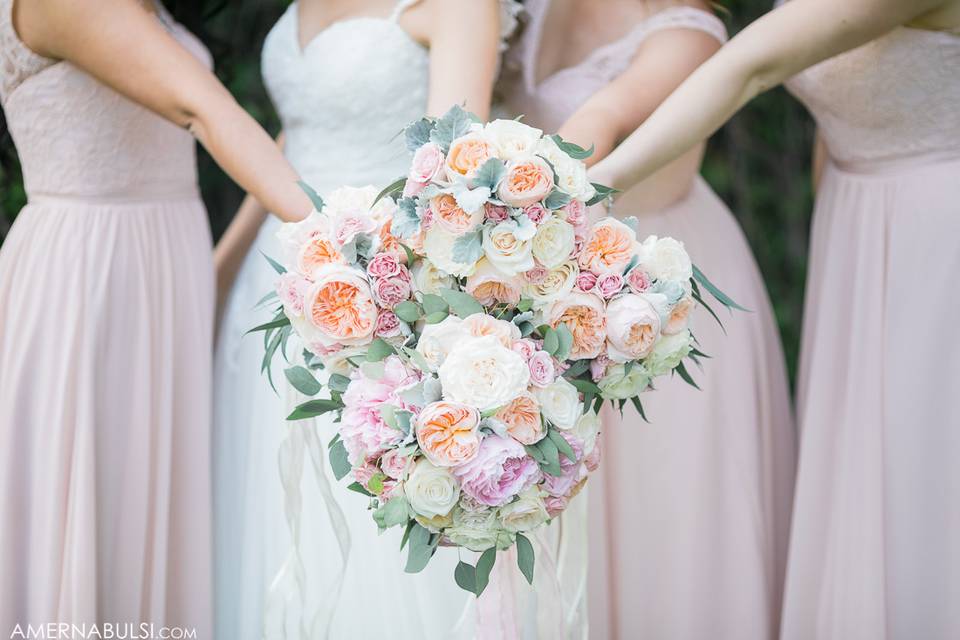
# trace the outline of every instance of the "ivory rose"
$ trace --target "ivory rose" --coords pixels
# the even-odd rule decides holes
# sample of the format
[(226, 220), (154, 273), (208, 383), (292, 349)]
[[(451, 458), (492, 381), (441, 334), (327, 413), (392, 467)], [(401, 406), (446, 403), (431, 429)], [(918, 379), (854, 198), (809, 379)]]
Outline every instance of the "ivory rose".
[(317, 270), (315, 282), (305, 297), (305, 312), (310, 326), (317, 331), (303, 336), (308, 343), (315, 339), (325, 344), (357, 345), (366, 343), (371, 339), (377, 322), (378, 310), (373, 298), (369, 284), (362, 272), (344, 265), (329, 264)]
[(403, 485), (405, 495), (412, 509), (420, 516), (427, 518), (442, 518), (448, 515), (456, 505), (460, 497), (460, 491), (459, 482), (446, 468), (435, 466), (427, 459), (421, 459), (416, 462)]
[(497, 337), (489, 335), (464, 339), (455, 344), (438, 370), (445, 399), (475, 407), (482, 412), (498, 408), (510, 402), (526, 389), (529, 382), (529, 371), (526, 363), (521, 356), (502, 344)]
[(685, 329), (677, 333), (666, 336), (659, 340), (645, 362), (645, 367), (651, 376), (664, 375), (673, 371), (690, 352), (692, 348), (692, 337), (689, 330)]
[(536, 227), (527, 219), (525, 223), (510, 219), (493, 226), (484, 228), (483, 234), (482, 247), (487, 260), (506, 275), (516, 275), (524, 272), (534, 267), (531, 242), (536, 232)]
[(538, 400), (532, 394), (525, 392), (500, 409), (495, 415), (507, 428), (509, 435), (522, 444), (531, 445), (542, 439), (546, 434), (542, 421)]
[(423, 250), (426, 256), (434, 265), (438, 269), (446, 274), (461, 277), (466, 277), (472, 274), (475, 267), (474, 263), (469, 264), (458, 262), (453, 259), (453, 246), (457, 236), (445, 230), (440, 225), (435, 225), (426, 232), (423, 244)]
[(496, 150), (489, 140), (481, 133), (474, 132), (461, 137), (452, 142), (445, 161), (446, 174), (449, 180), (464, 179), (471, 179), (485, 162), (496, 155)]
[(536, 156), (531, 155), (518, 158), (508, 163), (506, 167), (506, 172), (499, 186), (498, 195), (503, 202), (511, 206), (522, 208), (546, 198), (554, 188), (553, 171), (547, 162)]
[(684, 296), (673, 308), (667, 322), (663, 327), (661, 332), (665, 335), (674, 335), (686, 330), (689, 323), (689, 317), (690, 313), (694, 307), (694, 302), (692, 296)]
[(415, 290), (425, 294), (435, 294), (442, 289), (450, 288), (453, 284), (453, 278), (439, 271), (431, 261), (427, 260), (421, 260), (416, 262), (411, 271), (412, 280)]
[(478, 430), (480, 415), (476, 408), (455, 402), (438, 401), (429, 404), (417, 415), (414, 426), (417, 440), (425, 456), (436, 466), (447, 467), (458, 465), (468, 461), (476, 455), (480, 444), (481, 435)]
[(519, 494), (518, 499), (500, 508), (499, 513), (500, 520), (504, 529), (511, 532), (523, 532), (532, 530), (545, 523), (550, 518), (539, 491), (536, 487), (531, 487)]
[(456, 344), (467, 338), (469, 334), (460, 318), (452, 315), (435, 324), (428, 324), (424, 326), (419, 340), (415, 349), (421, 354), (432, 371), (436, 371)]
[(610, 301), (607, 307), (607, 325), (608, 355), (614, 362), (625, 362), (644, 358), (651, 352), (660, 333), (661, 325), (660, 315), (645, 295), (627, 294)]
[(582, 413), (582, 404), (579, 397), (579, 391), (568, 381), (564, 378), (560, 377), (545, 388), (535, 390), (534, 395), (539, 402), (542, 415), (556, 427), (562, 430), (572, 429)]
[(483, 208), (478, 208), (474, 213), (468, 213), (459, 206), (454, 196), (450, 194), (441, 194), (430, 199), (430, 207), (436, 224), (448, 232), (457, 236), (462, 235), (471, 230), (482, 222), (485, 214)]
[(478, 262), (474, 273), (466, 279), (465, 290), (482, 304), (488, 306), (500, 303), (513, 306), (519, 303), (523, 284), (519, 276), (515, 275), (507, 275), (497, 269), (489, 260), (483, 258)]
[(655, 236), (650, 236), (640, 245), (639, 256), (639, 262), (654, 279), (678, 281), (685, 284), (692, 276), (692, 264), (682, 242), (669, 237), (659, 238)]
[(532, 242), (532, 252), (534, 257), (545, 267), (549, 269), (556, 267), (568, 260), (574, 248), (574, 231), (573, 226), (557, 217), (550, 217), (539, 226)]
[(638, 248), (634, 231), (627, 225), (613, 218), (605, 218), (592, 226), (587, 236), (585, 244), (579, 258), (581, 268), (589, 270), (599, 275), (609, 273), (621, 273), (628, 265)]
[(534, 151), (544, 132), (516, 120), (497, 119), (487, 124), (484, 129), (486, 136), (496, 147), (500, 158), (507, 161), (528, 156)]
[(568, 357), (572, 360), (597, 357), (603, 349), (608, 329), (608, 311), (605, 310), (603, 301), (593, 293), (573, 292), (552, 303), (546, 317), (547, 323), (555, 328), (563, 322), (573, 335), (573, 343)]
[(544, 304), (564, 298), (573, 291), (579, 272), (576, 262), (568, 261), (548, 271), (540, 282), (528, 285), (527, 292), (537, 303)]

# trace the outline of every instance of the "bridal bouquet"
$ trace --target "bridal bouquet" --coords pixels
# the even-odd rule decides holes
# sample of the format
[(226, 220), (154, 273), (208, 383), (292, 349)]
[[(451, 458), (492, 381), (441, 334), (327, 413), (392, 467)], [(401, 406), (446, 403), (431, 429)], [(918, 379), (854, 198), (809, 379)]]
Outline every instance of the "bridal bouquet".
[(335, 477), (353, 476), (350, 488), (370, 497), (373, 519), (381, 529), (403, 526), (408, 572), (422, 570), (441, 543), (482, 553), (475, 566), (461, 561), (454, 576), (460, 587), (479, 595), (485, 588), (498, 551), (516, 545), (519, 568), (532, 583), (534, 556), (527, 534), (560, 514), (600, 462), (598, 410), (606, 399), (622, 409), (628, 400), (644, 415), (640, 397), (659, 376), (676, 373), (694, 385), (683, 361), (702, 358), (687, 324), (702, 285), (724, 305), (735, 306), (693, 266), (681, 242), (668, 238), (636, 239), (636, 222), (607, 218), (589, 225), (585, 209), (612, 192), (588, 181), (583, 159), (591, 152), (516, 121), (479, 122), (457, 107), (440, 119), (421, 119), (404, 131), (413, 159), (409, 174), (378, 194), (375, 188), (340, 188), (323, 199), (304, 184), (317, 209), (306, 220), (281, 227), (277, 292), (281, 307), (272, 321), (254, 329), (265, 331), (264, 370), (294, 332), (303, 344), (302, 360), (284, 371), (291, 385), (310, 398), (288, 416), (292, 421), (334, 412), (339, 429), (328, 448)]

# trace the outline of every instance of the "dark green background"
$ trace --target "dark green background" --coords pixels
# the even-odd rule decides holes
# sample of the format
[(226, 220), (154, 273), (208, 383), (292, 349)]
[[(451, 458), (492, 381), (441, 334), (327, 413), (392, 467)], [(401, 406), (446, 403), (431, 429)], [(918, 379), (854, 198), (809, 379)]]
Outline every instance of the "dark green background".
[[(756, 99), (711, 140), (703, 174), (739, 218), (765, 278), (781, 328), (791, 374), (795, 371), (804, 281), (811, 196), (809, 172), (813, 127), (803, 108), (780, 88)], [(211, 31), (223, 50), (218, 73), (243, 106), (273, 134), (278, 130), (278, 122), (261, 84), (259, 66), (260, 50), (265, 35), (287, 5), (289, 0), (234, 0), (211, 22)], [(222, 232), (243, 195), (201, 151), (200, 158), (201, 184), (215, 237)], [(25, 199), (18, 171), (0, 173), (0, 242)], [(773, 0), (726, 1), (724, 15), (732, 34), (768, 10)]]

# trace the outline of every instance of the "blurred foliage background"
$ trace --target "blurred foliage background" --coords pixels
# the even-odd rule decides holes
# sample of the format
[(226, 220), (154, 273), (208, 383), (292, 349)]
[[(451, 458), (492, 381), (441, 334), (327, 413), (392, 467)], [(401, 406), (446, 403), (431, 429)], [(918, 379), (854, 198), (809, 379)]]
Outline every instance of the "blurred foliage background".
[[(782, 89), (774, 89), (751, 103), (712, 139), (702, 173), (736, 214), (751, 245), (766, 281), (781, 329), (791, 377), (795, 374), (802, 306), (809, 221), (812, 204), (809, 170), (814, 126), (803, 108)], [(218, 74), (241, 104), (274, 135), (280, 126), (260, 79), (260, 50), (265, 37), (290, 0), (230, 0), (209, 22), (211, 46), (218, 59)], [(214, 238), (219, 237), (242, 199), (243, 193), (213, 163), (201, 149), (199, 162), (201, 187), (209, 211)], [(5, 139), (0, 150), (9, 160), (0, 171), (0, 243), (26, 199), (12, 143)], [(770, 9), (773, 0), (726, 0), (719, 11), (732, 34)]]

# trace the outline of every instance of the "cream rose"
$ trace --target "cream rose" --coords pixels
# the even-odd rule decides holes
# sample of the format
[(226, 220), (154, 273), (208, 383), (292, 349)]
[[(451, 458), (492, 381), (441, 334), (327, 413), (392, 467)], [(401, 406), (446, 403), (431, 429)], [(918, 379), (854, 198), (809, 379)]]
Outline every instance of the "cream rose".
[(472, 274), (475, 268), (475, 263), (467, 264), (455, 261), (452, 256), (453, 246), (457, 236), (448, 232), (438, 225), (434, 225), (426, 233), (423, 244), (423, 250), (426, 256), (433, 264), (437, 268), (446, 274), (462, 277), (466, 277)]
[(680, 333), (688, 328), (689, 320), (689, 316), (694, 307), (694, 299), (690, 296), (684, 296), (673, 308), (667, 321), (662, 328), (663, 335), (672, 335)]
[(450, 542), (456, 545), (465, 547), (473, 551), (480, 552), (497, 545), (498, 538), (503, 534), (498, 523), (496, 510), (482, 505), (463, 505), (473, 500), (464, 495), (461, 499), (460, 504), (454, 511), (452, 526), (443, 532)]
[(564, 378), (560, 377), (547, 387), (534, 390), (534, 394), (539, 402), (542, 415), (557, 428), (565, 430), (573, 428), (582, 412), (582, 404), (580, 400), (578, 390), (568, 381)]
[(557, 175), (557, 188), (575, 199), (582, 201), (588, 201), (595, 195), (596, 191), (588, 178), (586, 167), (581, 161), (566, 156), (554, 165)]
[(481, 336), (461, 340), (454, 346), (438, 370), (444, 399), (475, 407), (482, 412), (488, 411), (505, 405), (525, 391), (529, 382), (529, 370), (526, 363), (520, 355), (505, 346), (494, 336)]
[(475, 313), (463, 320), (462, 327), (472, 337), (493, 336), (506, 348), (512, 349), (513, 342), (521, 338), (520, 328), (512, 322), (501, 320), (483, 313)]
[(528, 220), (521, 222), (509, 219), (491, 228), (485, 227), (483, 233), (482, 247), (487, 260), (504, 274), (509, 275), (518, 275), (534, 267), (532, 240), (536, 233), (536, 227)]
[(601, 420), (598, 414), (591, 410), (589, 410), (578, 418), (577, 422), (574, 428), (574, 434), (582, 443), (584, 456), (588, 456), (595, 448), (600, 431), (601, 425)]
[(411, 507), (417, 514), (426, 518), (443, 517), (448, 515), (456, 505), (460, 496), (460, 490), (458, 481), (447, 469), (433, 465), (429, 460), (422, 458), (414, 464), (407, 479), (403, 484), (404, 492)]
[(541, 224), (538, 228), (532, 242), (532, 254), (544, 267), (551, 269), (558, 266), (569, 259), (574, 249), (575, 243), (575, 235), (573, 226), (557, 217), (552, 216)]
[(463, 321), (458, 317), (450, 315), (439, 323), (425, 325), (417, 344), (416, 349), (423, 357), (432, 371), (436, 371), (444, 361), (455, 345), (468, 337), (469, 333), (463, 325)]
[(548, 271), (543, 279), (535, 284), (529, 284), (526, 289), (527, 293), (541, 306), (563, 298), (572, 292), (580, 272), (577, 264), (569, 260)]
[(411, 274), (415, 290), (421, 293), (437, 294), (441, 289), (448, 289), (453, 286), (454, 278), (440, 271), (428, 258), (417, 262), (411, 270)]
[(639, 253), (639, 263), (654, 279), (676, 281), (686, 284), (692, 276), (692, 264), (689, 256), (682, 242), (669, 237), (660, 238), (651, 235), (640, 244)]
[(520, 493), (517, 499), (500, 508), (499, 513), (500, 522), (505, 530), (512, 532), (523, 532), (532, 530), (543, 524), (550, 518), (540, 494), (540, 490), (536, 487), (532, 487)]
[(498, 119), (487, 124), (484, 130), (486, 136), (497, 148), (499, 157), (505, 161), (509, 161), (532, 154), (543, 134), (542, 131), (515, 120), (508, 120)]

